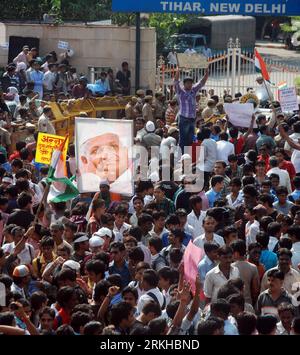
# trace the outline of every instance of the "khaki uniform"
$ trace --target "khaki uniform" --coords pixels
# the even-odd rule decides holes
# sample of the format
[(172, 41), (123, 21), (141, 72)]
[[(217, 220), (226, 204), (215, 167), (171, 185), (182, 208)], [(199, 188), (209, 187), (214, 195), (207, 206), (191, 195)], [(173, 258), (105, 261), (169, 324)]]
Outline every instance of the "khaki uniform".
[(151, 105), (149, 103), (145, 103), (143, 107), (142, 112), (143, 117), (145, 120), (145, 122), (151, 121), (154, 122), (153, 110)]
[(157, 118), (163, 118), (164, 116), (164, 106), (162, 102), (158, 100), (154, 100), (153, 106), (154, 110), (154, 117)]

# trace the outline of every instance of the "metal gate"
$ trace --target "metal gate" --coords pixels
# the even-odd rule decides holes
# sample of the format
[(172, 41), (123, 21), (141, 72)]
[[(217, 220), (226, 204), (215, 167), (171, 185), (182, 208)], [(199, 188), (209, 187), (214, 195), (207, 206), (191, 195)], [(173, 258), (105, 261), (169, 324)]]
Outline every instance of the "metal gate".
[[(225, 90), (229, 94), (241, 93), (244, 94), (248, 88), (257, 89), (256, 79), (258, 75), (255, 70), (254, 53), (242, 51), (240, 42), (237, 38), (234, 42), (231, 38), (228, 43), (226, 51), (208, 59), (210, 71), (210, 75), (205, 87), (206, 91), (213, 89), (216, 94), (223, 96)], [(272, 82), (271, 90), (275, 93), (277, 90), (277, 85), (282, 82), (286, 82), (288, 86), (294, 86), (296, 77), (300, 76), (300, 66), (290, 66), (266, 58), (265, 60)], [(173, 83), (176, 68), (172, 65), (166, 64), (161, 56), (158, 63), (156, 78), (156, 89), (162, 91), (166, 95), (167, 99), (171, 99), (175, 95)], [(204, 69), (190, 69), (186, 68), (180, 70), (180, 80), (187, 76), (192, 76), (196, 82), (204, 75)]]

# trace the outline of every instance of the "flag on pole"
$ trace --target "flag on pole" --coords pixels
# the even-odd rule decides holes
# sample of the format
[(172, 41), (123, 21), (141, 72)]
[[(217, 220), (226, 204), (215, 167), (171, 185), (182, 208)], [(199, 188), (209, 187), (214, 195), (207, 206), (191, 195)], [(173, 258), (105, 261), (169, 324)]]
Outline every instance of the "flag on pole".
[(68, 135), (64, 141), (59, 148), (53, 151), (47, 179), (47, 183), (51, 183), (49, 193), (47, 199), (48, 203), (51, 202), (57, 203), (67, 201), (78, 196), (79, 192), (75, 185), (73, 184), (72, 179), (67, 178), (66, 160), (63, 154), (64, 147), (68, 139)]
[(256, 72), (260, 73), (262, 75), (263, 79), (269, 82), (270, 82), (270, 77), (268, 72), (267, 67), (263, 59), (256, 49), (255, 50), (255, 66)]
[(279, 90), (280, 90), (284, 89), (288, 87), (287, 84), (288, 83), (284, 81), (282, 82), (281, 82), (277, 85), (278, 89)]

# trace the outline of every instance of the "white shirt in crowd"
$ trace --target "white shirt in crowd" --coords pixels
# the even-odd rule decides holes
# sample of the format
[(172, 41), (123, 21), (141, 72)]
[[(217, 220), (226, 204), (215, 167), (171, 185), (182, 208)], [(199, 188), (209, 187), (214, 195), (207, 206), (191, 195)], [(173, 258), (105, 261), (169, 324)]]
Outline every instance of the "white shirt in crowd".
[(205, 172), (212, 172), (214, 168), (215, 163), (217, 159), (217, 145), (215, 141), (213, 139), (209, 138), (210, 139), (204, 139), (201, 145), (202, 149), (204, 149), (203, 154), (200, 154), (200, 159), (203, 155), (204, 161), (205, 162), (199, 161), (196, 167)]
[(220, 247), (224, 245), (225, 245), (225, 243), (223, 237), (219, 235), (214, 233), (213, 236), (213, 240), (211, 241), (206, 240), (205, 235), (206, 234), (203, 234), (196, 238), (193, 243), (198, 247), (203, 249), (204, 247), (204, 243), (212, 243), (212, 242), (216, 243), (220, 245)]
[(292, 247), (291, 252), (293, 253), (292, 260), (292, 265), (294, 269), (300, 272), (298, 266), (300, 263), (300, 242), (295, 242)]
[(188, 224), (192, 226), (194, 228), (194, 232), (196, 236), (196, 237), (202, 235), (204, 232), (203, 225), (203, 221), (206, 215), (206, 211), (201, 211), (199, 218), (196, 215), (194, 211), (192, 211), (189, 215), (188, 213), (187, 220)]
[(233, 144), (227, 141), (221, 140), (216, 143), (217, 145), (217, 160), (221, 160), (226, 162), (227, 165), (228, 163), (228, 156), (232, 154), (235, 154), (235, 149)]
[(244, 200), (243, 192), (241, 191), (240, 191), (236, 199), (233, 202), (231, 194), (228, 194), (226, 197), (226, 198), (228, 202), (228, 206), (232, 208), (236, 208), (242, 204), (243, 204)]
[(116, 224), (114, 224), (113, 233), (114, 231), (115, 238), (114, 242), (122, 242), (123, 240), (123, 233), (131, 228), (131, 225), (124, 222), (120, 229), (117, 228)]
[(38, 131), (41, 132), (50, 134), (54, 134), (55, 136), (56, 132), (55, 129), (49, 118), (44, 114), (42, 114), (39, 119), (38, 122)]
[(189, 48), (187, 49), (186, 49), (184, 53), (187, 54), (193, 54), (197, 53), (193, 48)]
[(247, 222), (246, 226), (245, 227), (245, 231), (246, 243), (248, 249), (249, 244), (257, 242), (256, 241), (256, 237), (260, 230), (260, 223), (256, 220), (255, 219), (253, 223)]
[[(31, 264), (34, 258), (35, 258), (35, 254), (34, 249), (32, 245), (28, 243), (25, 243), (25, 245), (23, 249), (17, 256), (20, 262), (20, 264), (26, 265)], [(16, 246), (14, 242), (6, 244), (5, 243), (2, 247), (4, 253), (12, 254)]]
[[(219, 290), (228, 280), (224, 275), (219, 268), (219, 266), (216, 266), (216, 267), (209, 271), (206, 276), (205, 278), (204, 285), (204, 293), (206, 297), (211, 299), (211, 302), (214, 302), (217, 298), (217, 294)], [(233, 279), (241, 277), (240, 276), (239, 271), (237, 267), (231, 265), (229, 279)]]
[(168, 63), (171, 65), (177, 65), (177, 58), (176, 53), (171, 51), (171, 53), (170, 51), (167, 57), (168, 61)]

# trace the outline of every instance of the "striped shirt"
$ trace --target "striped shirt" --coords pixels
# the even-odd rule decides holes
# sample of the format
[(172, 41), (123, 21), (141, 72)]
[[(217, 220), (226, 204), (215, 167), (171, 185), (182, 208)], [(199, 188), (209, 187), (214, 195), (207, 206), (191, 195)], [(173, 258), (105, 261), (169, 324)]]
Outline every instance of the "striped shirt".
[(196, 117), (196, 95), (199, 90), (203, 87), (205, 83), (204, 79), (201, 79), (199, 82), (194, 85), (193, 85), (192, 89), (188, 91), (181, 87), (180, 82), (181, 81), (174, 80), (175, 90), (179, 100), (179, 114), (187, 118), (191, 118), (195, 119)]

